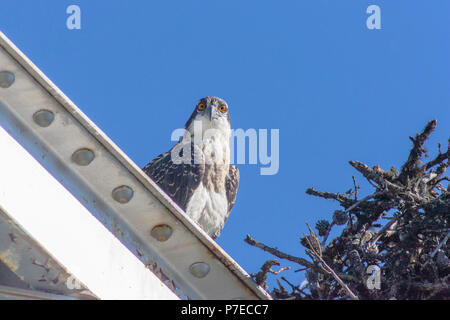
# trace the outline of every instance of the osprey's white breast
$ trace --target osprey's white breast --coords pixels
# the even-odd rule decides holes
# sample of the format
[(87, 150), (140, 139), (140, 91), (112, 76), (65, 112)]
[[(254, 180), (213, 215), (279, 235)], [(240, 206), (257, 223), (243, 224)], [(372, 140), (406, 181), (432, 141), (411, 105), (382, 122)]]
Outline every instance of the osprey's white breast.
[(190, 217), (201, 225), (205, 232), (212, 236), (216, 234), (222, 230), (227, 215), (228, 205), (226, 194), (216, 192), (205, 187), (202, 182), (194, 193), (189, 202), (187, 207), (186, 212)]
[(202, 151), (205, 159), (205, 174), (199, 186), (193, 194), (186, 207), (186, 212), (190, 217), (201, 225), (205, 232), (212, 236), (219, 234), (223, 227), (228, 213), (228, 200), (226, 195), (225, 182), (229, 169), (229, 161), (230, 153), (229, 142), (231, 130), (229, 128), (220, 129), (213, 131), (213, 134), (205, 134), (201, 140), (196, 143)]

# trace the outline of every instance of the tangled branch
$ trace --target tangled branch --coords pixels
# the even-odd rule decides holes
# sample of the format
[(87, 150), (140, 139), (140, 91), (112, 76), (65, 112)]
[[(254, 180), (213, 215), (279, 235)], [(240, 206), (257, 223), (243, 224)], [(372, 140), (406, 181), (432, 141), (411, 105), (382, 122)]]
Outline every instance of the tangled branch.
[[(358, 194), (361, 190), (353, 176), (354, 189), (341, 194), (321, 191), (309, 187), (305, 192), (310, 195), (337, 201), (344, 210), (335, 210), (330, 221), (326, 220), (319, 220), (316, 225), (317, 234), (308, 226), (309, 234), (302, 237), (301, 242), (312, 261), (291, 255), (261, 243), (248, 235), (245, 241), (249, 244), (268, 252), (276, 257), (296, 263), (301, 266), (306, 278), (306, 284), (294, 285), (284, 277), (280, 278), (291, 288), (291, 292), (287, 291), (277, 279), (278, 288), (273, 288), (271, 294), (278, 299), (450, 299), (450, 251), (449, 247), (450, 229), (450, 189), (448, 176), (444, 176), (449, 165), (450, 149), (450, 140), (446, 151), (442, 152), (439, 144), (438, 156), (423, 165), (422, 158), (427, 152), (424, 145), (437, 126), (437, 121), (433, 120), (427, 123), (423, 131), (414, 137), (410, 137), (413, 145), (408, 157), (399, 172), (393, 167), (386, 171), (377, 165), (372, 168), (365, 164), (357, 161), (348, 162), (375, 188), (374, 192), (358, 200)], [(331, 230), (342, 225), (340, 236), (328, 241)], [(257, 283), (265, 285), (268, 273), (274, 273), (269, 271), (260, 274), (264, 280)], [(368, 282), (378, 277), (379, 286), (371, 287)], [(271, 270), (267, 261), (262, 270)], [(374, 268), (380, 272), (376, 274), (368, 272)]]

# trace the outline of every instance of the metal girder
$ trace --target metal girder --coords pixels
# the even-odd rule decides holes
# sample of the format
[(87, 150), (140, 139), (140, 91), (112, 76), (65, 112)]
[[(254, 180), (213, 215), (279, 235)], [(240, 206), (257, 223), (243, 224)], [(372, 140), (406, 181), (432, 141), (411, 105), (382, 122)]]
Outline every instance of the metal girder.
[[(266, 291), (255, 284), (248, 274), (198, 226), (150, 179), (91, 121), (21, 52), (0, 32), (0, 125), (17, 141), (93, 215), (168, 286), (181, 297), (195, 299), (271, 299)], [(172, 232), (169, 240), (161, 241), (151, 235), (151, 230), (160, 225), (167, 226)]]
[[(5, 264), (0, 263), (0, 284), (26, 289), (44, 280), (48, 281), (48, 288), (53, 294), (55, 289), (66, 286), (69, 292), (82, 288), (81, 282), (100, 299), (177, 299), (176, 295), (135, 256), (66, 189), (15, 140), (0, 125), (0, 144), (3, 157), (0, 157), (0, 200), (6, 216), (19, 225), (29, 236), (29, 245), (11, 245), (11, 238), (17, 242), (18, 232), (11, 232), (14, 228), (2, 229), (0, 258)], [(38, 257), (34, 254), (37, 248), (45, 248), (45, 252), (50, 252), (55, 261), (69, 270), (73, 277), (64, 281), (64, 275), (57, 277), (51, 265), (41, 263), (47, 261), (45, 255)], [(34, 267), (35, 261), (45, 269), (45, 274)], [(33, 252), (26, 252), (31, 248)]]

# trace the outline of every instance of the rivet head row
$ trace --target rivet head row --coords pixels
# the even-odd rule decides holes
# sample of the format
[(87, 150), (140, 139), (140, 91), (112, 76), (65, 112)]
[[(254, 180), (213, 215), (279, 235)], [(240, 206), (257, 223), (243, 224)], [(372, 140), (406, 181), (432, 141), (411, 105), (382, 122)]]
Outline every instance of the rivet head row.
[(154, 226), (150, 233), (152, 237), (161, 242), (167, 241), (171, 236), (173, 232), (172, 228), (168, 225), (164, 224)]
[(8, 71), (0, 71), (0, 87), (3, 88), (8, 88), (14, 83), (15, 79), (15, 78), (14, 74)]
[(33, 119), (35, 123), (41, 127), (47, 127), (51, 125), (54, 120), (55, 116), (54, 116), (53, 112), (52, 112), (48, 110), (40, 110), (33, 114)]
[(87, 166), (93, 161), (95, 157), (94, 152), (86, 148), (83, 148), (76, 151), (72, 154), (72, 161), (81, 166)]
[(198, 278), (203, 278), (207, 276), (210, 270), (210, 265), (204, 262), (197, 262), (192, 264), (191, 265), (189, 268), (190, 273), (195, 277)]
[(127, 186), (123, 185), (125, 186), (120, 186), (116, 188), (112, 191), (112, 195), (113, 199), (120, 203), (124, 204), (130, 201), (132, 198), (134, 194), (133, 189), (128, 186)]

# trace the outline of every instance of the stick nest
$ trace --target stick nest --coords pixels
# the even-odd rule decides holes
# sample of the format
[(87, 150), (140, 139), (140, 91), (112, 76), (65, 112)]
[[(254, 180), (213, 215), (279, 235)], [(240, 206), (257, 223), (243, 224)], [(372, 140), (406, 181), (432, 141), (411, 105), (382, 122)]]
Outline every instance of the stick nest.
[[(268, 252), (281, 259), (285, 259), (300, 265), (306, 279), (302, 285), (294, 285), (284, 277), (277, 278), (278, 287), (273, 288), (270, 293), (276, 299), (446, 299), (450, 299), (450, 191), (449, 177), (444, 175), (449, 164), (450, 150), (450, 140), (446, 151), (442, 153), (440, 144), (437, 157), (423, 164), (422, 159), (427, 153), (424, 144), (436, 127), (438, 121), (434, 120), (428, 123), (422, 132), (410, 138), (413, 145), (408, 158), (399, 171), (394, 168), (383, 170), (379, 165), (372, 167), (357, 161), (348, 162), (372, 185), (374, 192), (358, 200), (359, 187), (353, 176), (354, 188), (344, 193), (325, 192), (310, 188), (305, 191), (309, 195), (337, 201), (342, 208), (330, 213), (330, 220), (319, 220), (313, 229), (308, 225), (309, 234), (302, 236), (300, 241), (309, 259), (293, 256), (261, 243), (248, 235), (245, 241), (249, 244)], [(253, 274), (255, 281), (264, 288), (267, 288), (266, 280), (269, 273), (277, 275), (287, 267), (276, 271), (272, 270), (273, 266), (280, 265), (278, 260), (270, 260), (263, 265), (260, 272)], [(328, 242), (330, 231), (337, 226), (341, 226), (342, 231), (340, 235)]]

